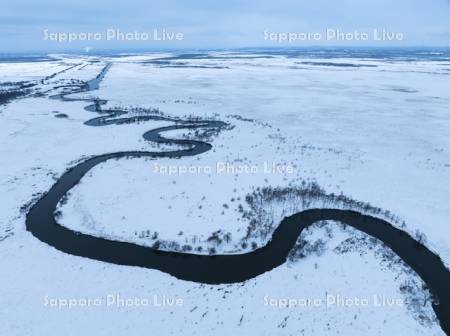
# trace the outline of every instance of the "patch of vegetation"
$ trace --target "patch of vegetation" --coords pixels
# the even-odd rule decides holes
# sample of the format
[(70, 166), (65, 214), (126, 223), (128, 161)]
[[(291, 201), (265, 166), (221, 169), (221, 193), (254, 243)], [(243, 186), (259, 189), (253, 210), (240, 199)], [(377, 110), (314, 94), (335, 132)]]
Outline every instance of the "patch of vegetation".
[(36, 83), (30, 82), (6, 82), (1, 84), (0, 89), (0, 105), (5, 105), (16, 99), (29, 95), (33, 91), (30, 89), (36, 85)]
[(243, 211), (243, 218), (249, 222), (245, 239), (255, 238), (259, 239), (266, 240), (270, 237), (282, 218), (291, 215), (309, 208), (336, 208), (351, 209), (376, 216), (386, 218), (391, 222), (396, 223), (403, 227), (405, 224), (396, 216), (389, 211), (374, 206), (369, 203), (358, 201), (342, 194), (326, 193), (316, 182), (308, 182), (303, 181), (301, 185), (297, 186), (281, 187), (259, 187), (254, 189), (252, 193), (248, 194), (245, 199), (249, 209)]

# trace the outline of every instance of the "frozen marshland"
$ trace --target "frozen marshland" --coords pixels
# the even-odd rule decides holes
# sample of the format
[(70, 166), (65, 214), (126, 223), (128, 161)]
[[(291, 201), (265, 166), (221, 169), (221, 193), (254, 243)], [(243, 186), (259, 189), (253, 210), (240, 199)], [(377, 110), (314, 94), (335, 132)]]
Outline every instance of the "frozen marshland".
[[(125, 257), (98, 252), (88, 237), (99, 237), (102, 241), (125, 242), (172, 256), (201, 256), (214, 262), (214, 256), (237, 256), (263, 250), (284, 218), (309, 209), (331, 209), (350, 210), (383, 220), (412, 237), (424, 248), (440, 257), (448, 275), (450, 264), (450, 136), (450, 55), (448, 51), (380, 50), (277, 51), (248, 50), (233, 52), (123, 54), (114, 56), (51, 55), (37, 59), (0, 60), (0, 154), (3, 159), (0, 174), (1, 207), (0, 216), (0, 335), (98, 334), (225, 335), (236, 332), (245, 335), (444, 335), (442, 324), (449, 323), (449, 316), (437, 317), (433, 307), (439, 300), (415, 271), (383, 242), (336, 220), (321, 220), (304, 229), (282, 264), (243, 281), (191, 281), (195, 275), (175, 276), (162, 265), (155, 267), (139, 267), (127, 251)], [(65, 190), (53, 208), (45, 206), (45, 195), (57, 194), (58, 182)], [(51, 228), (57, 225), (74, 234), (71, 241), (53, 237)], [(112, 154), (80, 173), (86, 163), (105, 154)], [(53, 222), (45, 226), (46, 219), (37, 204), (50, 211)], [(31, 224), (46, 227), (38, 234), (30, 229)]]

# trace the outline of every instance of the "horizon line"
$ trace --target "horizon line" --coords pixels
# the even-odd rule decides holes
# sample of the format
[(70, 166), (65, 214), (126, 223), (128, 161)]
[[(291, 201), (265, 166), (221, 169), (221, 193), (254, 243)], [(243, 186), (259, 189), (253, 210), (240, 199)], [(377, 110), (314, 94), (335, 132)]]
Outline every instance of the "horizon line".
[(405, 49), (424, 50), (431, 49), (450, 50), (450, 46), (428, 45), (414, 45), (406, 46), (394, 45), (390, 46), (384, 45), (377, 46), (377, 45), (358, 46), (354, 45), (306, 45), (304, 46), (257, 46), (235, 47), (210, 47), (206, 48), (192, 47), (182, 47), (176, 48), (170, 47), (160, 48), (162, 47), (148, 48), (93, 48), (88, 51), (83, 50), (83, 48), (78, 49), (72, 49), (54, 50), (48, 49), (23, 51), (0, 51), (0, 57), (4, 55), (22, 55), (37, 54), (41, 55), (58, 54), (72, 54), (95, 55), (98, 53), (133, 53), (168, 52), (193, 51), (197, 52), (206, 51), (229, 51), (252, 50), (293, 50), (291, 51), (310, 49), (320, 50), (333, 49), (357, 49), (361, 50), (368, 49), (375, 49), (394, 50)]

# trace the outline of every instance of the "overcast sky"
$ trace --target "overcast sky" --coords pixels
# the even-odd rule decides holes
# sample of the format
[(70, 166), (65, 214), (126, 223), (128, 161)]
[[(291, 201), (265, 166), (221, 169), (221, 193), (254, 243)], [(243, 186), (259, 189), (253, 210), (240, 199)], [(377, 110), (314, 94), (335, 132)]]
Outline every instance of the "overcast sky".
[[(313, 45), (352, 45), (356, 46), (377, 45), (450, 46), (450, 0), (256, 0), (252, 1), (238, 0), (215, 1), (207, 0), (132, 0), (125, 1), (97, 0), (58, 1), (0, 0), (0, 52), (47, 51), (80, 50), (84, 48), (103, 49), (216, 48), (268, 46), (286, 46), (299, 47)], [(344, 32), (370, 32), (370, 41), (326, 41), (325, 37), (318, 41), (299, 41), (282, 43), (272, 40), (265, 40), (264, 31), (272, 33), (321, 33), (325, 36), (326, 28)], [(101, 40), (67, 42), (45, 41), (44, 29), (51, 33), (103, 33)], [(127, 32), (148, 32), (152, 35), (145, 41), (106, 41), (106, 32), (109, 28)], [(373, 29), (385, 30), (404, 34), (403, 40), (377, 42), (372, 39)], [(155, 28), (161, 38), (162, 28), (171, 33), (183, 33), (183, 39), (174, 41), (152, 41)]]

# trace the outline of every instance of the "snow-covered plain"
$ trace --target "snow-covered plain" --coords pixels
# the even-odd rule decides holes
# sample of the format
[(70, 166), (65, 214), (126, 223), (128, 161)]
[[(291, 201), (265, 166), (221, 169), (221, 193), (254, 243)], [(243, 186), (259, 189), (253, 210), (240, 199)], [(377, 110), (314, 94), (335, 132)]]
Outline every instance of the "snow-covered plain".
[[(301, 186), (303, 182), (315, 182), (329, 193), (339, 193), (384, 209), (395, 215), (410, 234), (423, 233), (427, 238), (425, 244), (450, 265), (449, 217), (450, 173), (450, 149), (448, 104), (450, 100), (448, 62), (359, 59), (313, 59), (278, 56), (263, 58), (223, 53), (211, 58), (174, 60), (167, 63), (155, 60), (168, 55), (144, 55), (105, 59), (91, 63), (89, 58), (63, 57), (53, 62), (20, 65), (27, 70), (19, 77), (20, 67), (1, 64), (0, 71), (9, 81), (42, 79), (66, 68), (71, 68), (39, 84), (43, 96), (18, 99), (0, 109), (0, 155), (5, 161), (0, 172), (0, 186), (3, 196), (0, 216), (1, 280), (0, 335), (77, 333), (95, 330), (100, 334), (138, 334), (157, 330), (161, 334), (228, 334), (232, 332), (260, 335), (286, 334), (323, 335), (381, 334), (442, 335), (429, 302), (419, 309), (415, 302), (393, 307), (335, 307), (331, 306), (283, 308), (266, 305), (265, 298), (323, 298), (328, 294), (372, 299), (374, 295), (407, 300), (428, 295), (421, 288), (421, 280), (400, 262), (383, 262), (383, 245), (373, 249), (362, 234), (331, 225), (332, 239), (319, 228), (313, 228), (309, 239), (325, 241), (319, 253), (311, 253), (244, 283), (224, 286), (208, 286), (178, 280), (158, 271), (112, 265), (64, 254), (45, 245), (25, 231), (25, 214), (20, 208), (45, 192), (63, 172), (84, 157), (126, 150), (160, 151), (165, 149), (141, 139), (145, 131), (170, 124), (161, 122), (91, 127), (82, 124), (96, 115), (84, 110), (87, 102), (65, 102), (47, 98), (54, 87), (72, 80), (87, 80), (95, 77), (107, 61), (113, 64), (98, 90), (77, 96), (94, 96), (108, 100), (107, 106), (157, 108), (166, 115), (179, 117), (192, 116), (226, 121), (231, 127), (208, 139), (214, 149), (199, 156), (179, 159), (124, 159), (109, 161), (94, 168), (68, 195), (67, 202), (59, 206), (61, 224), (81, 232), (151, 246), (159, 239), (168, 251), (187, 244), (201, 248), (195, 253), (210, 253), (211, 248), (221, 253), (240, 253), (264, 244), (269, 236), (255, 236), (242, 245), (249, 223), (242, 215), (248, 208), (246, 196), (260, 186)], [(59, 309), (45, 306), (45, 298), (95, 298), (118, 293), (126, 297), (153, 298), (153, 295), (183, 298), (183, 307), (81, 307)], [(304, 208), (299, 204), (276, 203), (263, 205), (275, 227), (284, 216)], [(358, 234), (357, 249), (343, 250), (336, 247)], [(218, 232), (220, 237), (229, 232), (230, 242), (219, 244), (209, 238)], [(196, 138), (188, 132), (172, 131), (163, 136)], [(232, 171), (242, 166), (257, 167), (250, 173)], [(182, 172), (183, 167), (195, 167), (195, 172)], [(332, 66), (348, 62), (359, 67)], [(405, 295), (405, 282), (414, 293)], [(224, 164), (230, 165), (227, 171), (216, 171)], [(65, 113), (69, 118), (55, 118), (56, 113)], [(166, 174), (165, 169), (174, 168), (176, 173)], [(275, 165), (280, 169), (267, 171)]]

